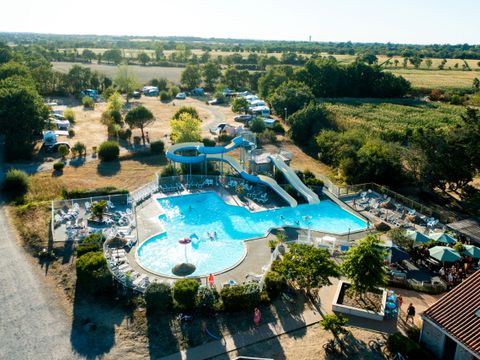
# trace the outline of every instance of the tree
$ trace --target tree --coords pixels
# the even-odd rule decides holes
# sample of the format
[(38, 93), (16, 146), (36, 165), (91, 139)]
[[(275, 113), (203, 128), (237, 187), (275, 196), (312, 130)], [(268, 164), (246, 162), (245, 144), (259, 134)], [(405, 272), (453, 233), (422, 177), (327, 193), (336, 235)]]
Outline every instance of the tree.
[(377, 288), (386, 284), (386, 270), (384, 265), (385, 253), (381, 246), (381, 242), (376, 235), (369, 235), (358, 242), (356, 246), (350, 248), (344, 258), (341, 268), (344, 274), (351, 280), (353, 291), (364, 296), (367, 292), (376, 291)]
[(131, 129), (138, 128), (141, 130), (143, 144), (145, 145), (144, 127), (147, 126), (155, 121), (155, 117), (148, 109), (143, 106), (137, 106), (129, 111), (125, 117), (125, 121)]
[(284, 275), (286, 279), (296, 282), (301, 287), (306, 289), (308, 294), (313, 287), (314, 288), (331, 285), (330, 277), (340, 277), (340, 271), (328, 252), (326, 250), (303, 244), (291, 244), (288, 251), (279, 265), (278, 272)]
[(251, 122), (250, 126), (250, 130), (255, 133), (259, 134), (264, 132), (266, 128), (266, 127), (265, 123), (263, 119), (259, 117), (257, 117)]
[(192, 142), (201, 141), (201, 135), (200, 122), (198, 119), (187, 113), (182, 113), (178, 119), (172, 119), (170, 123), (171, 125), (171, 138), (174, 143)]
[(104, 162), (113, 161), (118, 159), (119, 155), (119, 147), (117, 142), (115, 141), (104, 141), (100, 146), (98, 151), (98, 155), (101, 161)]
[(314, 100), (314, 98), (310, 88), (306, 84), (296, 81), (289, 81), (280, 85), (269, 99), (269, 101), (278, 116), (285, 117), (286, 112), (291, 115), (302, 108), (309, 103)]
[(103, 291), (111, 286), (112, 282), (111, 275), (108, 268), (106, 259), (101, 251), (97, 252), (89, 252), (79, 257), (76, 262), (76, 270), (78, 283), (90, 291), (95, 292)]
[(332, 332), (333, 335), (336, 339), (341, 333), (346, 333), (346, 331), (344, 327), (346, 326), (348, 322), (348, 318), (347, 317), (340, 314), (339, 315), (335, 314), (326, 314), (320, 322), (321, 327), (322, 326), (324, 330)]
[(107, 107), (107, 111), (112, 112), (116, 112), (121, 113), (121, 112), (123, 108), (123, 99), (121, 95), (117, 92), (114, 92), (108, 99)]
[(210, 90), (214, 89), (216, 84), (221, 76), (222, 75), (220, 67), (218, 65), (211, 61), (210, 61), (204, 65), (202, 71), (203, 76), (206, 88)]
[(181, 77), (181, 83), (189, 89), (192, 89), (196, 88), (200, 85), (201, 81), (201, 74), (200, 67), (197, 65), (187, 65), (184, 71), (182, 72)]
[(309, 105), (290, 116), (289, 117), (289, 122), (291, 126), (289, 133), (294, 142), (302, 146), (310, 146), (315, 145), (315, 136), (319, 133), (321, 129), (330, 129), (335, 127), (333, 118), (330, 112), (323, 106), (311, 103)]
[(183, 106), (173, 115), (172, 119), (174, 119), (178, 120), (182, 114), (186, 113), (199, 120), (200, 120), (200, 116), (199, 116), (198, 112), (195, 107), (189, 106)]
[(114, 80), (115, 83), (121, 92), (126, 93), (127, 104), (133, 91), (138, 88), (138, 81), (135, 73), (126, 65), (122, 65), (118, 67)]
[(233, 67), (228, 67), (224, 74), (224, 80), (223, 80), (226, 86), (231, 89), (238, 90), (242, 90), (247, 86), (248, 80), (248, 70), (246, 73), (240, 71)]
[(102, 60), (113, 63), (116, 65), (118, 65), (122, 62), (123, 58), (122, 55), (121, 50), (117, 49), (109, 49), (104, 52), (102, 56)]
[(194, 279), (182, 279), (177, 281), (176, 281), (173, 287), (173, 298), (176, 304), (180, 309), (188, 311), (192, 311), (195, 307), (197, 292), (199, 287), (199, 283)]
[(94, 202), (91, 207), (91, 212), (94, 218), (96, 218), (100, 221), (102, 221), (104, 215), (107, 210), (107, 204), (106, 200), (101, 200)]
[(376, 64), (378, 61), (378, 60), (377, 56), (373, 53), (367, 53), (360, 55), (358, 58), (359, 61), (364, 62), (370, 65)]
[(141, 64), (145, 66), (151, 60), (148, 54), (144, 52), (142, 52), (138, 54), (137, 59)]
[(474, 78), (472, 84), (472, 85), (475, 90), (475, 91), (479, 91), (480, 89), (480, 82), (479, 78)]
[(96, 55), (92, 50), (88, 49), (84, 49), (82, 53), (82, 57), (86, 60), (91, 63), (92, 60), (95, 59), (96, 59)]
[(445, 65), (447, 64), (447, 60), (446, 59), (442, 59), (441, 63), (438, 65), (438, 69), (440, 70), (444, 70)]
[(397, 68), (399, 63), (399, 60), (398, 59), (394, 59), (394, 64), (395, 68)]
[(21, 170), (15, 169), (11, 169), (7, 171), (7, 172), (4, 180), (2, 186), (4, 192), (9, 196), (13, 198), (24, 195), (28, 192), (30, 184), (30, 180), (28, 174)]
[(243, 113), (247, 114), (249, 106), (249, 104), (247, 100), (243, 97), (237, 97), (233, 100), (232, 105), (232, 111), (236, 113)]
[(428, 60), (425, 60), (425, 63), (428, 69), (430, 69), (433, 63), (434, 62), (430, 59), (426, 59)]
[(407, 233), (405, 229), (397, 228), (392, 228), (388, 233), (388, 235), (391, 241), (398, 246), (402, 248), (406, 249), (410, 251), (413, 247), (414, 243), (413, 239), (407, 235)]

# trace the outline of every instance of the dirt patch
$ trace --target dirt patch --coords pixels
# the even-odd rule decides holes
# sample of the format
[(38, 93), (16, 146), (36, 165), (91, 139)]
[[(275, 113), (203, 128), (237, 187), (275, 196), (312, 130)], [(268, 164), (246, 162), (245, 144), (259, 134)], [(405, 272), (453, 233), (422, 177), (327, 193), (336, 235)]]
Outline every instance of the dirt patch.
[(367, 292), (361, 295), (356, 294), (354, 291), (345, 284), (344, 284), (341, 290), (338, 301), (339, 304), (364, 310), (368, 310), (376, 312), (380, 312), (382, 308), (382, 292)]

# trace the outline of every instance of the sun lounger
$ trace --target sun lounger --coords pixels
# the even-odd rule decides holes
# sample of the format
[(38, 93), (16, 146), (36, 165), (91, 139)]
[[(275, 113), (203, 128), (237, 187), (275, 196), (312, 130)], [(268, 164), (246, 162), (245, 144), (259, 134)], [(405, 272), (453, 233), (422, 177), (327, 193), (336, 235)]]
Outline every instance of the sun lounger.
[(147, 277), (147, 275), (146, 274), (142, 274), (133, 281), (133, 285), (136, 286), (140, 286), (141, 283), (144, 282)]

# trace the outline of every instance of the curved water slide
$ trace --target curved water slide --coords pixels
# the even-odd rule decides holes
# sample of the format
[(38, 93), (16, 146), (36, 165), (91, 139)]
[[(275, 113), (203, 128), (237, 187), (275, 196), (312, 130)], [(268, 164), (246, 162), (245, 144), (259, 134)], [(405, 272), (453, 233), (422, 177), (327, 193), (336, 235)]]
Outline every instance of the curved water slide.
[(292, 187), (293, 187), (307, 200), (309, 204), (318, 204), (320, 201), (318, 195), (305, 185), (297, 175), (294, 170), (285, 163), (282, 158), (277, 155), (272, 154), (269, 157), (278, 170), (280, 170), (283, 174)]
[[(192, 142), (175, 144), (169, 147), (166, 152), (166, 155), (169, 160), (174, 162), (188, 164), (197, 164), (206, 161), (221, 161), (230, 165), (234, 170), (238, 172), (241, 177), (250, 182), (255, 183), (260, 183), (268, 186), (273, 190), (293, 207), (297, 206), (297, 201), (291, 196), (273, 179), (269, 177), (261, 175), (254, 175), (247, 173), (235, 158), (224, 154), (231, 151), (240, 146), (244, 145), (244, 139), (240, 136), (233, 139), (231, 143), (225, 146), (206, 147), (203, 143)], [(197, 155), (182, 155), (176, 153), (180, 151), (187, 151), (192, 150), (197, 151)]]

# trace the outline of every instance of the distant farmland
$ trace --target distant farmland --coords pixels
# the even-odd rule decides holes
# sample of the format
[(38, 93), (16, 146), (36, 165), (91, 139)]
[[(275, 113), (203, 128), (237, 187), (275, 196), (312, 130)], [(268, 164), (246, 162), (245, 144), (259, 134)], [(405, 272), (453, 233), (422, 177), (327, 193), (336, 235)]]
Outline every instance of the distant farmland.
[[(133, 70), (137, 74), (139, 82), (143, 84), (154, 78), (163, 77), (174, 83), (179, 83), (181, 74), (184, 68), (170, 67), (147, 66), (133, 65), (129, 65), (129, 68)], [(54, 69), (66, 74), (73, 65), (78, 65), (85, 66), (104, 74), (109, 77), (113, 77), (115, 75), (117, 68), (115, 65), (99, 64), (94, 63), (90, 64), (66, 62), (53, 62), (52, 64)]]

